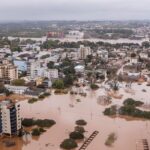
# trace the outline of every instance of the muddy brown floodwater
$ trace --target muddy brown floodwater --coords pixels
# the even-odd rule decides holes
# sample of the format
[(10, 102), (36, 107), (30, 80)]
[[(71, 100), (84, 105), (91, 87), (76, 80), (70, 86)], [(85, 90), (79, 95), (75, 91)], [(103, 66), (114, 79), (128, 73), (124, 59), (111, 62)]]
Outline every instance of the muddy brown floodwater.
[[(110, 150), (108, 149), (117, 150), (136, 150), (136, 142), (141, 139), (146, 138), (150, 142), (150, 121), (146, 120), (137, 120), (133, 119), (128, 120), (121, 118), (110, 118), (103, 115), (103, 111), (107, 106), (102, 106), (97, 103), (97, 99), (101, 92), (104, 95), (105, 91), (104, 89), (100, 89), (96, 91), (87, 91), (87, 97), (82, 97), (78, 95), (73, 96), (69, 94), (65, 95), (56, 95), (52, 94), (51, 96), (47, 98), (42, 101), (39, 101), (33, 104), (30, 104), (26, 101), (20, 101), (21, 107), (21, 113), (22, 117), (27, 118), (33, 117), (34, 118), (49, 119), (53, 119), (56, 121), (56, 125), (49, 129), (38, 138), (32, 138), (29, 136), (25, 137), (25, 135), (22, 139), (15, 139), (17, 144), (14, 148), (5, 148), (1, 143), (0, 150), (60, 150), (59, 146), (62, 141), (68, 137), (69, 132), (73, 131), (75, 125), (75, 121), (79, 119), (83, 119), (87, 121), (86, 132), (85, 136), (88, 137), (95, 130), (99, 131), (99, 133), (86, 150)], [(136, 94), (125, 93), (124, 87), (119, 90), (120, 94), (123, 94), (123, 98), (120, 100), (116, 99), (112, 99), (112, 104), (116, 104), (121, 105), (124, 99), (129, 97), (144, 101), (146, 103), (150, 102), (150, 97), (149, 95), (150, 91), (150, 87), (148, 87), (144, 84), (139, 86), (135, 83), (132, 87)], [(108, 135), (113, 132), (115, 132), (117, 136), (117, 139), (114, 144), (111, 148), (106, 147), (104, 143), (105, 143)], [(147, 91), (146, 93), (142, 93), (142, 89), (146, 89)], [(81, 102), (77, 102), (77, 99), (80, 99)], [(82, 143), (78, 145), (81, 146)]]

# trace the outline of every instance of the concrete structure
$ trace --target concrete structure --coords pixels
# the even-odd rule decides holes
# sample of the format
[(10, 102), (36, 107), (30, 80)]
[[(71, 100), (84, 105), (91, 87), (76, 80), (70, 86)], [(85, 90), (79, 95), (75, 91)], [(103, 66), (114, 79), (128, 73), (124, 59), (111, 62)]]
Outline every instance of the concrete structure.
[(51, 31), (47, 33), (47, 38), (63, 38), (64, 37), (64, 33), (60, 31)]
[(48, 70), (44, 70), (44, 71), (43, 74), (44, 72), (44, 77), (47, 77), (49, 79), (58, 79), (58, 69), (46, 69)]
[(87, 56), (92, 54), (92, 52), (90, 47), (84, 47), (84, 45), (80, 45), (79, 52), (79, 58), (82, 59), (86, 59)]
[(137, 64), (138, 62), (138, 58), (134, 57), (136, 58), (130, 58), (130, 63), (133, 64)]
[(148, 52), (142, 52), (139, 54), (142, 59), (147, 59), (148, 57)]
[(15, 86), (9, 85), (5, 85), (5, 88), (11, 92), (13, 92), (17, 94), (24, 94), (25, 92), (28, 88), (29, 87), (23, 86)]
[(5, 78), (6, 80), (6, 78), (10, 80), (18, 79), (18, 71), (17, 67), (10, 63), (6, 61), (3, 61), (2, 65), (1, 63), (0, 66), (0, 78), (3, 78), (1, 79)]
[(18, 67), (18, 71), (27, 71), (27, 62), (23, 60), (14, 60), (14, 65)]
[(6, 100), (1, 102), (0, 103), (0, 134), (17, 135), (21, 129), (21, 123), (20, 108), (20, 104), (16, 103), (14, 103), (10, 100)]
[(36, 79), (40, 77), (43, 78), (53, 79), (57, 79), (58, 77), (58, 70), (56, 69), (47, 69), (47, 67), (43, 65), (40, 61), (33, 61), (35, 62), (28, 63), (27, 68), (28, 72), (27, 70), (28, 75), (32, 78), (30, 79)]
[(78, 73), (84, 73), (85, 69), (85, 67), (81, 65), (79, 65), (74, 68), (77, 74)]
[(83, 39), (84, 37), (84, 33), (79, 31), (69, 31), (69, 32), (66, 36), (66, 38), (73, 39)]
[(108, 51), (106, 50), (99, 50), (98, 49), (97, 54), (102, 60), (107, 61), (108, 61)]

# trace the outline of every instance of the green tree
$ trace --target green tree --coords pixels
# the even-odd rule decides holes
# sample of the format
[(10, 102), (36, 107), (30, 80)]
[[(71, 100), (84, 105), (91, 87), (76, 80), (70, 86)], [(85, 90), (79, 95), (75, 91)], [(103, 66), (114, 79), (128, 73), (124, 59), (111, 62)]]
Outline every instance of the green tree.
[(150, 47), (150, 43), (146, 41), (147, 42), (143, 42), (142, 45), (143, 47), (148, 48)]
[(25, 80), (21, 79), (16, 79), (11, 82), (13, 84), (11, 85), (18, 86), (24, 86), (25, 84)]
[(0, 83), (0, 93), (4, 93), (5, 92), (5, 88), (3, 83)]
[(83, 133), (76, 131), (72, 132), (71, 132), (69, 136), (70, 136), (71, 139), (78, 140), (84, 139), (84, 137)]
[(60, 89), (64, 89), (64, 81), (61, 79), (57, 80), (55, 80), (52, 86), (54, 87), (52, 88)]
[(54, 62), (50, 61), (47, 65), (47, 66), (49, 69), (53, 69), (54, 67)]
[(77, 119), (76, 124), (80, 126), (84, 126), (88, 124), (87, 123), (85, 120), (78, 120)]
[(65, 139), (60, 145), (61, 148), (68, 150), (76, 148), (78, 146), (76, 142), (74, 141), (76, 140), (70, 139)]

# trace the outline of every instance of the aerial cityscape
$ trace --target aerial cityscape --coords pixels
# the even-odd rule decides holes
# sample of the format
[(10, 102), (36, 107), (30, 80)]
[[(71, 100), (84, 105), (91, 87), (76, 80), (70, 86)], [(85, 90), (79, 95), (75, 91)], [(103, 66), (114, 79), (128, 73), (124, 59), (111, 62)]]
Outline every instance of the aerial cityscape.
[[(14, 0), (15, 6), (7, 0), (0, 5), (1, 12), (0, 17), (0, 150), (100, 150), (150, 150), (150, 19), (147, 13), (150, 13), (147, 6), (149, 4), (148, 0), (144, 0), (145, 3), (135, 4), (135, 7), (129, 1), (119, 0), (111, 0), (114, 2), (108, 2), (108, 0), (93, 1), (89, 0), (81, 2), (78, 0), (72, 3), (67, 0), (58, 0), (57, 2), (44, 0), (45, 4), (39, 2), (34, 6), (28, 5), (31, 1), (22, 2)], [(81, 10), (82, 5), (86, 7)], [(98, 12), (99, 8), (102, 11)], [(87, 13), (87, 10), (92, 11)], [(123, 3), (124, 7), (120, 5)]]

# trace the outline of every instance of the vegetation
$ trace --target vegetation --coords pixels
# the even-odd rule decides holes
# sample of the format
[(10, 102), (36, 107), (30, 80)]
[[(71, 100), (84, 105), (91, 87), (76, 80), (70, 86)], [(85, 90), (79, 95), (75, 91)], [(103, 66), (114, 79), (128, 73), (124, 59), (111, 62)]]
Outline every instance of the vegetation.
[(68, 92), (68, 90), (62, 89), (63, 90), (59, 89), (56, 89), (54, 93), (57, 94), (67, 94)]
[(52, 95), (48, 92), (46, 92), (42, 94), (37, 98), (41, 99), (44, 99), (46, 97)]
[(41, 96), (40, 94), (38, 98), (40, 99), (44, 99), (45, 97), (43, 94)]
[(59, 41), (57, 40), (53, 41), (55, 40), (47, 40), (49, 41), (45, 41), (42, 46), (44, 49), (57, 48), (58, 46)]
[(31, 118), (26, 118), (22, 120), (22, 125), (26, 127), (30, 127), (35, 125), (34, 122), (35, 121)]
[(64, 89), (64, 84), (63, 80), (59, 79), (60, 80), (55, 80), (52, 86), (54, 87), (52, 88), (60, 89)]
[(142, 47), (147, 48), (149, 48), (150, 47), (150, 43), (147, 41), (146, 41), (142, 43)]
[(52, 95), (48, 92), (46, 92), (43, 94), (45, 97), (48, 96)]
[(57, 123), (53, 120), (46, 119), (42, 120), (42, 119), (35, 120), (31, 118), (25, 118), (24, 120), (23, 118), (22, 124), (23, 126), (28, 127), (35, 126), (35, 125), (39, 127), (50, 127), (54, 125), (55, 124)]
[(61, 69), (60, 70), (64, 73), (65, 77), (63, 78), (64, 86), (66, 87), (70, 87), (73, 83), (76, 78), (75, 73), (74, 65), (72, 61), (67, 58), (65, 59), (64, 59), (60, 67)]
[(54, 62), (50, 61), (47, 65), (47, 66), (49, 69), (53, 69), (54, 67)]
[(67, 74), (63, 80), (65, 88), (66, 87), (71, 87), (69, 86), (73, 85), (74, 80), (76, 79), (74, 75), (70, 74), (68, 74), (68, 76)]
[(8, 96), (12, 95), (13, 93), (13, 92), (6, 89), (5, 90), (5, 95)]
[(113, 146), (112, 145), (117, 139), (117, 137), (115, 133), (111, 133), (108, 137), (106, 141), (105, 140), (105, 145), (109, 146)]
[(123, 102), (124, 106), (130, 106), (137, 107), (143, 105), (144, 103), (140, 101), (135, 101), (134, 99), (130, 98), (127, 99)]
[(116, 105), (111, 106), (110, 108), (106, 108), (104, 112), (104, 116), (105, 115), (111, 116), (116, 115), (117, 109)]
[(134, 58), (136, 57), (136, 54), (135, 53), (131, 53), (131, 57)]
[(78, 120), (77, 119), (76, 124), (80, 126), (84, 126), (88, 124), (87, 123), (85, 120)]
[(81, 126), (76, 126), (75, 129), (75, 131), (82, 133), (86, 132), (85, 131), (85, 129)]
[(2, 94), (2, 93), (6, 95), (7, 96), (9, 96), (14, 93), (6, 89), (3, 83), (0, 83), (0, 94)]
[(76, 131), (72, 132), (71, 132), (69, 136), (71, 137), (69, 138), (76, 140), (80, 140), (84, 139), (84, 137), (83, 133)]
[(33, 129), (32, 130), (32, 135), (34, 136), (38, 136), (42, 134), (42, 133), (46, 131), (47, 130), (45, 130), (42, 128), (35, 128)]
[(41, 95), (38, 97), (40, 99), (34, 98), (32, 98), (28, 100), (28, 103), (32, 104), (40, 100), (45, 98), (46, 97), (50, 95), (50, 93), (46, 92), (45, 93)]
[(32, 98), (28, 100), (28, 103), (32, 104), (38, 101), (38, 99), (34, 98)]
[(24, 86), (25, 84), (25, 80), (21, 79), (16, 79), (12, 81), (12, 85), (17, 86)]
[[(143, 111), (135, 107), (138, 107), (144, 104), (142, 103), (144, 102), (138, 101), (136, 101), (130, 98), (129, 98), (125, 100), (123, 104), (124, 104), (123, 106), (118, 109), (118, 111), (119, 115), (128, 116), (135, 117), (139, 118), (150, 119), (150, 111)], [(115, 106), (111, 106), (110, 108), (106, 108), (104, 112), (104, 115), (112, 116), (117, 114), (117, 107)]]
[(61, 148), (68, 150), (72, 149), (77, 148), (78, 145), (77, 144), (75, 141), (76, 140), (70, 139), (65, 139), (60, 145)]
[(57, 123), (53, 120), (45, 119), (44, 120), (38, 119), (39, 120), (35, 120), (35, 125), (39, 126), (40, 127), (50, 127), (54, 125), (55, 124)]
[(111, 87), (114, 91), (118, 91), (119, 90), (119, 86), (117, 82), (115, 81), (111, 84)]
[(100, 87), (99, 86), (95, 84), (92, 84), (90, 85), (91, 89), (96, 90)]
[(4, 93), (5, 92), (5, 88), (3, 83), (0, 83), (0, 93)]

